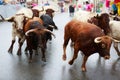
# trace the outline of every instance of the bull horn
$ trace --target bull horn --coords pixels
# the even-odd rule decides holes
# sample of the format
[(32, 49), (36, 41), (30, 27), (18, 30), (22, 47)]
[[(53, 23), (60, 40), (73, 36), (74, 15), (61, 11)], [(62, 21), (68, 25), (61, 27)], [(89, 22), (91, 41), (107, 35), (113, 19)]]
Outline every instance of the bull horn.
[(31, 19), (33, 17), (27, 16), (23, 13), (19, 13), (21, 14), (15, 14), (18, 15), (22, 15), (26, 18)]
[(44, 29), (44, 31), (51, 33), (54, 37), (55, 39), (56, 37), (50, 30), (46, 29)]
[(37, 29), (30, 29), (32, 30), (28, 30), (25, 34), (26, 36), (30, 36), (28, 34), (35, 31)]
[(16, 14), (17, 16), (20, 15), (24, 15), (24, 13), (19, 13), (21, 14)]
[(98, 37), (94, 39), (95, 44), (96, 43), (100, 43), (102, 41), (101, 37)]
[(14, 18), (14, 16), (13, 16), (9, 18), (5, 18), (4, 21), (8, 21), (12, 22)]
[(41, 8), (43, 9), (38, 12), (43, 12), (44, 11), (44, 7)]
[(120, 41), (115, 39), (111, 37), (111, 39), (115, 42), (120, 43)]
[(109, 16), (109, 17), (114, 18), (116, 16), (110, 15)]

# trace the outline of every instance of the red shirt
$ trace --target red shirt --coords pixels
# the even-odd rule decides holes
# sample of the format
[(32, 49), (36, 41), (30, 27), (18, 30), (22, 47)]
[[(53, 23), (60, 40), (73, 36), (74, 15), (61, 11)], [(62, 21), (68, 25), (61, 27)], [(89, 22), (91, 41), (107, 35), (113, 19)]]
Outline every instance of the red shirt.
[(114, 0), (115, 4), (116, 3), (120, 2), (120, 0)]
[(109, 7), (110, 5), (110, 0), (106, 0), (106, 7)]

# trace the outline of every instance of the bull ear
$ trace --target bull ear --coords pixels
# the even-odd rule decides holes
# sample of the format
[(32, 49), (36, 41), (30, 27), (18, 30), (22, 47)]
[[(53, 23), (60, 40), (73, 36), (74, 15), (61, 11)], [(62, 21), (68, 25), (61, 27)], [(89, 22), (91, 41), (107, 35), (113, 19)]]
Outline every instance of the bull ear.
[(97, 13), (96, 18), (100, 18), (99, 13), (98, 15)]
[(102, 41), (102, 37), (98, 37), (94, 39), (95, 44), (96, 43), (100, 43)]

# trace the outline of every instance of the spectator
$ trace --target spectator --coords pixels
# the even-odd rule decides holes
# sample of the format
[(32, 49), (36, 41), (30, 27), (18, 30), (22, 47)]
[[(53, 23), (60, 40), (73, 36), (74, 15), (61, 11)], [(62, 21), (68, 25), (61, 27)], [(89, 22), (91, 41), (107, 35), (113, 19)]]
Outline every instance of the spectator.
[(92, 11), (92, 9), (91, 5), (87, 0), (86, 3), (86, 10), (88, 11)]
[(50, 5), (48, 1), (45, 3), (45, 6), (49, 6)]
[(69, 7), (69, 13), (70, 17), (73, 17), (74, 15), (74, 7), (75, 6), (71, 5)]
[(112, 6), (111, 4), (112, 12), (109, 13), (112, 15), (116, 15), (118, 13), (118, 9), (115, 3), (113, 2)]
[(110, 9), (110, 0), (106, 0), (105, 4), (106, 8), (106, 12), (109, 13)]
[(82, 8), (82, 10), (86, 10), (86, 6), (84, 1), (83, 3)]

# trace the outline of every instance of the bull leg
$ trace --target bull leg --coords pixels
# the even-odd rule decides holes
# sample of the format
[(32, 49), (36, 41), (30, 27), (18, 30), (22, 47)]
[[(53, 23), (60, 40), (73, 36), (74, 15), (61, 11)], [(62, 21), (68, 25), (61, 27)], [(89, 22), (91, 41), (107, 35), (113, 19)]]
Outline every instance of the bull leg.
[(42, 61), (46, 62), (45, 52), (45, 48), (41, 48), (42, 54)]
[(21, 48), (23, 44), (22, 42), (19, 42), (19, 48), (17, 52), (17, 55), (21, 55)]
[(13, 51), (13, 46), (15, 42), (15, 40), (12, 40), (12, 42), (10, 48), (8, 50), (9, 53), (12, 53)]
[(54, 29), (58, 30), (58, 28), (52, 20), (52, 24), (54, 27)]
[(66, 59), (66, 47), (69, 41), (69, 38), (66, 39), (64, 38), (63, 51), (63, 56), (62, 57), (65, 62)]
[(88, 56), (84, 56), (82, 66), (81, 65), (82, 71), (86, 71), (86, 62), (88, 58)]
[(29, 55), (30, 53), (29, 62), (30, 64), (32, 61), (32, 57), (33, 51), (29, 49)]
[(27, 54), (28, 49), (27, 45), (25, 49), (25, 54)]
[(74, 47), (74, 53), (73, 57), (69, 62), (69, 63), (71, 66), (76, 58), (77, 58), (79, 49), (76, 44)]
[(71, 42), (70, 46), (73, 47), (74, 47), (74, 42), (71, 41)]
[(53, 24), (55, 29), (58, 30), (58, 28), (55, 24), (54, 22)]
[(113, 45), (116, 51), (117, 51), (117, 55), (120, 56), (120, 52), (118, 48), (118, 43), (114, 42)]
[(23, 44), (25, 39), (20, 39), (20, 37), (18, 41), (19, 45), (19, 48), (17, 52), (17, 55), (21, 55), (21, 48)]
[(37, 49), (35, 51), (35, 55), (39, 55), (38, 54), (39, 50), (38, 52), (39, 48), (38, 46)]

